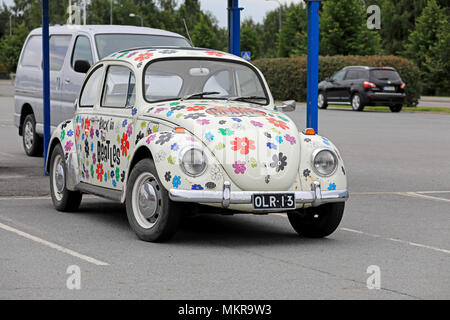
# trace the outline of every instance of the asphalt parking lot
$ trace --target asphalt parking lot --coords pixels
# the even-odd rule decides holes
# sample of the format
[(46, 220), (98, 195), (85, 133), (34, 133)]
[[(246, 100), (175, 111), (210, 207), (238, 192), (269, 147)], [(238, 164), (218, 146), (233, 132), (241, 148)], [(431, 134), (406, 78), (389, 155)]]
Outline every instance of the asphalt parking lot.
[[(283, 214), (259, 216), (249, 215), (222, 216), (205, 215), (186, 220), (170, 243), (158, 244), (140, 242), (129, 228), (124, 207), (112, 202), (93, 197), (85, 197), (78, 213), (60, 213), (54, 210), (49, 195), (48, 178), (42, 176), (43, 158), (29, 158), (25, 156), (20, 139), (12, 123), (13, 101), (12, 97), (0, 97), (0, 142), (0, 299), (96, 299), (100, 298), (141, 299), (450, 299), (450, 115), (422, 113), (356, 112), (345, 110), (319, 110), (319, 131), (339, 147), (347, 168), (351, 195), (340, 228), (328, 238), (316, 240), (300, 238), (294, 232)], [(79, 266), (81, 273), (81, 290), (69, 290), (65, 284), (69, 276), (66, 272), (70, 265)], [(368, 289), (366, 283), (368, 277), (367, 268), (373, 265), (380, 267), (381, 289)], [(292, 114), (300, 128), (304, 127), (306, 112), (303, 107)]]

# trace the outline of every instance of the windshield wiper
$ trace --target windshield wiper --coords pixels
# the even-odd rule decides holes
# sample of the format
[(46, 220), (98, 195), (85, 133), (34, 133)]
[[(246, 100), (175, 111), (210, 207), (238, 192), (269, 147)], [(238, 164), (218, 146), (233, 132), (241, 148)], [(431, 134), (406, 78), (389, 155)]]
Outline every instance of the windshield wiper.
[(209, 95), (220, 94), (220, 92), (214, 91), (206, 91), (204, 92), (200, 92), (191, 94), (183, 97), (181, 100), (186, 100), (191, 99), (195, 97), (199, 97), (203, 98), (205, 95)]
[(248, 101), (253, 102), (258, 104), (262, 104), (251, 100), (260, 100), (264, 99), (267, 103), (267, 98), (262, 96), (242, 96), (240, 97), (234, 97), (227, 99), (230, 101), (243, 101), (247, 102)]

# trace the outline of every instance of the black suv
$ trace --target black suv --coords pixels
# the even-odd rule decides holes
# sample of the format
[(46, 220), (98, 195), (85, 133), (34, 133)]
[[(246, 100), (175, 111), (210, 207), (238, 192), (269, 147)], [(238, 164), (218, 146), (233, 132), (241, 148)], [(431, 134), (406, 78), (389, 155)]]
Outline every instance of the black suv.
[(355, 111), (362, 111), (366, 105), (371, 106), (389, 106), (392, 112), (400, 112), (405, 100), (405, 89), (406, 85), (394, 68), (386, 67), (349, 66), (342, 69), (332, 76), (319, 83), (319, 88), (318, 107), (325, 110), (329, 104), (350, 104)]

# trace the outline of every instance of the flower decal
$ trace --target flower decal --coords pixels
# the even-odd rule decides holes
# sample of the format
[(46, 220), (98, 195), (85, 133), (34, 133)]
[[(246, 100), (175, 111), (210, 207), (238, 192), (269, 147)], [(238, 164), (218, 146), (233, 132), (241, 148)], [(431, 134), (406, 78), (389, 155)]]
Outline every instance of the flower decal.
[(186, 110), (189, 111), (201, 111), (206, 109), (206, 107), (204, 106), (190, 106), (189, 108), (188, 106)]
[(142, 138), (144, 138), (144, 133), (140, 131), (136, 136), (135, 144), (139, 144), (138, 143)]
[(205, 185), (206, 188), (209, 189), (214, 189), (216, 188), (216, 184), (213, 182), (207, 182)]
[(178, 144), (176, 143), (175, 143), (171, 145), (171, 150), (174, 151), (178, 151), (180, 148)]
[(73, 131), (72, 129), (68, 130), (67, 135), (67, 136), (72, 137), (73, 135)]
[(213, 141), (214, 139), (214, 135), (210, 132), (209, 132), (205, 134), (205, 138), (209, 141)]
[(69, 140), (69, 142), (68, 140), (64, 148), (66, 152), (68, 152), (72, 149), (73, 145), (72, 141)]
[(206, 51), (205, 53), (211, 56), (221, 57), (225, 55), (224, 53), (216, 51)]
[(65, 131), (63, 130), (62, 129), (60, 137), (61, 141), (63, 141), (65, 137)]
[(285, 167), (287, 164), (287, 156), (285, 156), (281, 151), (278, 155), (274, 155), (272, 158), (273, 162), (271, 163), (270, 164), (270, 168), (271, 167), (276, 169), (276, 172), (283, 171)]
[(133, 129), (132, 124), (129, 124), (127, 128), (127, 132), (126, 132), (129, 137), (132, 135)]
[(128, 135), (125, 133), (123, 133), (123, 135), (121, 139), (121, 145), (120, 147), (122, 152), (122, 156), (127, 156), (130, 145), (128, 139)]
[(288, 134), (287, 134), (284, 136), (286, 140), (287, 141), (292, 145), (293, 145), (297, 142), (296, 141), (295, 137), (292, 136)]
[(198, 118), (197, 123), (201, 125), (206, 125), (210, 124), (210, 120), (204, 119), (199, 119)]
[(172, 139), (173, 135), (171, 132), (163, 132), (165, 133), (161, 133), (157, 141), (156, 140), (156, 144), (164, 145), (165, 143), (170, 141)]
[(221, 134), (225, 136), (228, 135), (233, 135), (234, 133), (234, 131), (230, 129), (226, 128), (227, 129), (221, 128), (219, 129), (218, 129)]
[(266, 143), (266, 144), (269, 149), (273, 149), (276, 150), (277, 148), (277, 146), (273, 143), (270, 142)]
[(266, 119), (276, 127), (278, 127), (284, 130), (289, 128), (284, 121), (273, 119), (275, 118), (268, 118)]
[(329, 191), (336, 190), (336, 184), (334, 183), (330, 183), (330, 184), (328, 188)]
[(137, 113), (137, 108), (132, 108), (132, 116), (135, 116)]
[(138, 61), (143, 62), (145, 60), (150, 59), (153, 55), (153, 53), (145, 52), (147, 53), (141, 53), (136, 59), (135, 57), (135, 61)]
[(179, 176), (174, 176), (173, 181), (172, 179), (172, 184), (174, 188), (178, 188), (181, 183), (181, 177)]
[(246, 170), (245, 163), (244, 161), (236, 161), (232, 166), (235, 170), (234, 169), (235, 174), (244, 174)]
[(260, 121), (251, 120), (250, 123), (256, 127), (263, 127), (263, 123), (259, 122)]
[(156, 136), (156, 134), (153, 134), (151, 135), (147, 138), (146, 143), (149, 144), (153, 141), (155, 140)]
[(103, 179), (104, 170), (103, 169), (103, 164), (99, 163), (98, 162), (96, 171), (97, 175), (97, 181), (98, 179), (101, 183)]
[(310, 176), (311, 171), (309, 169), (305, 169), (303, 172), (303, 176), (306, 178)]
[(220, 168), (216, 166), (213, 166), (210, 171), (210, 175), (212, 180), (217, 181), (222, 179), (222, 174)]
[(172, 178), (170, 170), (169, 172), (168, 170), (165, 174), (165, 178), (166, 182), (169, 182)]
[(205, 189), (200, 185), (198, 184), (193, 184), (195, 185), (192, 185), (191, 189), (194, 190), (201, 190)]
[(233, 145), (232, 148), (233, 151), (237, 151), (240, 150), (240, 153), (244, 155), (249, 153), (249, 150), (255, 150), (255, 144), (254, 146), (255, 141), (254, 140), (250, 140), (246, 137), (242, 138), (236, 138), (230, 143)]

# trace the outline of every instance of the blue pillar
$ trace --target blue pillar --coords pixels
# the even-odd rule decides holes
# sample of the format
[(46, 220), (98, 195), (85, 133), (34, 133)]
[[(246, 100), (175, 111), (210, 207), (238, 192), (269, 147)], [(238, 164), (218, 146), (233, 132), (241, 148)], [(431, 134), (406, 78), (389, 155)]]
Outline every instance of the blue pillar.
[(229, 38), (229, 45), (230, 53), (239, 56), (241, 55), (240, 48), (240, 11), (244, 9), (239, 7), (238, 0), (228, 0), (228, 16)]
[[(43, 16), (42, 25), (42, 46), (43, 68), (43, 100), (44, 122), (44, 166), (45, 166), (50, 138), (50, 78), (49, 51), (49, 11), (48, 0), (42, 0), (42, 18)], [(44, 170), (44, 174), (46, 174), (45, 169)]]
[(307, 71), (307, 128), (313, 128), (318, 133), (318, 87), (319, 55), (319, 4), (321, 0), (308, 0), (308, 27)]

